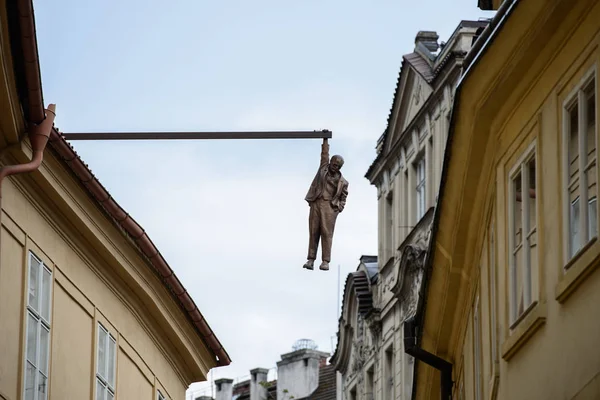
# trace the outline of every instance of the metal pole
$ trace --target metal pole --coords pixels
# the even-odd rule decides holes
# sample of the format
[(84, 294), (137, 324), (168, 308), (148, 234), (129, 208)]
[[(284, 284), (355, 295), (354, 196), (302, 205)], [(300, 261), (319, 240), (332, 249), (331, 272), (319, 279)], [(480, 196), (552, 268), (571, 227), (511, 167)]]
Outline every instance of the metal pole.
[(273, 131), (219, 132), (124, 132), (74, 133), (62, 133), (67, 140), (203, 140), (226, 139), (309, 139), (332, 138), (332, 132), (327, 130), (313, 131)]
[(338, 277), (337, 304), (336, 316), (339, 320), (341, 310), (340, 309), (340, 301), (341, 281), (341, 265), (338, 264)]

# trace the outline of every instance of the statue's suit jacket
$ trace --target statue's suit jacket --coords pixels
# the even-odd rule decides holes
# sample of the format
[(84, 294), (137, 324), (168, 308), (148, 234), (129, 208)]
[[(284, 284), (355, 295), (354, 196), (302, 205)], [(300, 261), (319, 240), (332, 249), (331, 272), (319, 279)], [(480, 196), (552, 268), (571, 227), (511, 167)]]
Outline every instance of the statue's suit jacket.
[[(305, 199), (309, 204), (318, 199), (324, 189), (329, 166), (329, 144), (322, 144), (321, 159), (319, 168), (312, 182)], [(331, 200), (331, 205), (340, 212), (342, 212), (345, 206), (348, 193), (348, 181), (340, 174), (340, 178), (338, 183), (336, 192)]]

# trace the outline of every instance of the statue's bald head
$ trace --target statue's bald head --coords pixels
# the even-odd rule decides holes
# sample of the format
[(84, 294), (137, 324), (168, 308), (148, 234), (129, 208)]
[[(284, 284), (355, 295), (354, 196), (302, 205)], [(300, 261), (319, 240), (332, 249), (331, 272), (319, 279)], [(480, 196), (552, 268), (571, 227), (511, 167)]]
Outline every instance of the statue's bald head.
[(342, 167), (344, 163), (344, 158), (340, 155), (334, 155), (331, 159), (329, 165), (329, 167), (330, 171), (337, 174)]

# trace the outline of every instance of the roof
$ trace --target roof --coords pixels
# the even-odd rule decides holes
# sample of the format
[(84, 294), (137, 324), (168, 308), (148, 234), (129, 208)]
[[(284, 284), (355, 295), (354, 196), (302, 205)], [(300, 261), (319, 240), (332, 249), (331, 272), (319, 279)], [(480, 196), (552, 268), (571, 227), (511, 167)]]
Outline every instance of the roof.
[[(371, 288), (371, 284), (378, 275), (378, 269), (374, 276), (367, 276), (367, 273), (361, 269), (359, 264), (359, 270), (348, 275), (345, 282), (342, 303), (342, 317), (340, 317), (339, 325), (337, 335), (338, 335), (338, 339), (335, 350), (331, 358), (331, 362), (336, 362), (340, 348), (341, 341), (340, 334), (343, 316), (345, 307), (348, 300), (348, 296), (354, 294), (357, 300), (358, 313), (365, 318), (373, 309), (373, 294)], [(372, 265), (366, 268), (368, 273), (374, 272), (372, 263), (368, 263)]]
[[(406, 54), (402, 57), (402, 61), (397, 79), (391, 107), (388, 116), (386, 124), (386, 128), (381, 136), (378, 140), (378, 144), (381, 142), (386, 143), (388, 139), (392, 118), (398, 102), (401, 98), (400, 93), (402, 73), (406, 70), (407, 65), (417, 72), (429, 84), (433, 83), (440, 75), (445, 65), (452, 59), (459, 57), (464, 57), (466, 54), (460, 51), (449, 51), (446, 53), (442, 50), (436, 58), (433, 66), (418, 53), (414, 52)], [(460, 28), (473, 28), (477, 27), (482, 28), (486, 27), (490, 21), (478, 21), (462, 20), (452, 34), (451, 38), (456, 35)], [(385, 155), (385, 151), (381, 150), (377, 155), (375, 159), (366, 172), (365, 176), (368, 180), (376, 167)], [(443, 58), (439, 59), (443, 54)]]
[(329, 364), (321, 367), (319, 371), (319, 384), (316, 390), (310, 395), (306, 397), (298, 399), (297, 400), (336, 400), (336, 376), (335, 365)]
[(362, 265), (364, 265), (367, 271), (368, 276), (372, 283), (373, 282), (377, 279), (377, 278), (379, 270), (377, 260), (377, 256), (373, 256), (363, 255), (360, 259)]
[[(234, 386), (233, 393), (233, 397), (237, 400), (250, 400), (250, 379), (239, 383)], [(277, 395), (277, 380), (273, 380), (266, 383), (267, 389), (267, 400), (276, 399)]]
[(373, 297), (372, 293), (370, 289), (370, 280), (364, 271), (358, 271), (353, 273), (349, 276), (349, 280), (353, 282), (354, 293), (357, 299), (358, 305), (358, 311), (360, 315), (366, 315), (373, 307)]
[[(297, 400), (336, 400), (336, 373), (334, 365), (329, 364), (319, 368), (319, 383), (317, 389), (310, 395), (302, 398), (294, 399)], [(233, 392), (236, 400), (250, 400), (250, 381), (248, 380), (235, 385)], [(277, 388), (277, 380), (268, 382), (267, 387), (268, 392), (267, 399), (276, 398)]]
[(417, 72), (428, 82), (426, 83), (431, 83), (435, 76), (429, 62), (424, 59), (419, 53), (413, 52), (403, 56), (403, 59)]
[[(63, 163), (106, 216), (131, 242), (142, 254), (148, 263), (154, 270), (177, 304), (181, 307), (209, 350), (214, 354), (217, 367), (229, 365), (231, 360), (193, 300), (164, 258), (143, 229), (114, 199), (94, 175), (57, 128), (53, 127), (49, 141), (48, 147)], [(32, 0), (19, 0), (17, 5), (20, 18), (10, 19), (13, 31), (21, 34), (11, 36), (12, 49), (20, 95), (26, 121), (39, 124), (45, 117), (40, 75), (40, 71)], [(14, 2), (8, 2), (14, 8), (8, 12), (15, 13)]]

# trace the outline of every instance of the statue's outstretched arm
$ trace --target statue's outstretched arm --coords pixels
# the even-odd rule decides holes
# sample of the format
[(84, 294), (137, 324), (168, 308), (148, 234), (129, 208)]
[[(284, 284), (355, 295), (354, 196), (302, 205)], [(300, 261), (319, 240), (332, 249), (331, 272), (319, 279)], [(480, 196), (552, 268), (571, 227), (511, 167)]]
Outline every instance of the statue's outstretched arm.
[(323, 141), (321, 153), (321, 157), (320, 166), (322, 167), (328, 164), (329, 162), (329, 148), (328, 139), (324, 137)]

